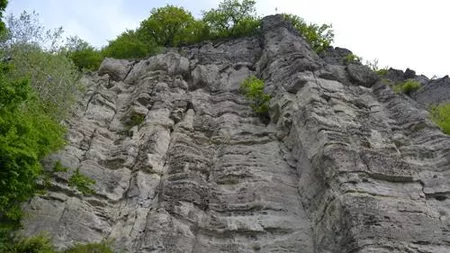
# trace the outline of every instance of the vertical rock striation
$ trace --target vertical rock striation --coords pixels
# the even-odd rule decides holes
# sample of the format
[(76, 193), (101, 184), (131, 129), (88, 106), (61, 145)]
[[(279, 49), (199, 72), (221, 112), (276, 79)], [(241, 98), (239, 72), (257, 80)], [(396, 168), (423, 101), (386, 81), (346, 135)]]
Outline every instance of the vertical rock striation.
[[(117, 248), (130, 252), (258, 252), (353, 253), (391, 252), (436, 253), (450, 252), (450, 139), (427, 119), (427, 113), (408, 100), (394, 94), (391, 89), (365, 70), (326, 63), (313, 52), (310, 47), (279, 15), (264, 18), (261, 36), (213, 43), (209, 42), (135, 62), (106, 59), (98, 74), (84, 77), (88, 89), (76, 113), (69, 122), (69, 146), (46, 161), (49, 169), (56, 160), (73, 170), (77, 169), (96, 180), (95, 195), (85, 196), (67, 186), (67, 174), (57, 173), (47, 194), (32, 199), (26, 207), (31, 216), (26, 220), (24, 234), (29, 235), (46, 230), (60, 248), (78, 242), (89, 242), (113, 238)], [(270, 107), (270, 123), (264, 122), (252, 113), (248, 101), (238, 92), (241, 82), (250, 75), (258, 75), (266, 81), (266, 91), (273, 96)], [(145, 119), (136, 122), (132, 117)]]

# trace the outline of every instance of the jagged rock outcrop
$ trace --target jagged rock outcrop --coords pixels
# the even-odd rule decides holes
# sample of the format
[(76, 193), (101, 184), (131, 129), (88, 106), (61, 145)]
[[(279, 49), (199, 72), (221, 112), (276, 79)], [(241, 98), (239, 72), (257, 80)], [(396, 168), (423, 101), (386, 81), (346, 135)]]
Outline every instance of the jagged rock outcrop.
[(413, 94), (413, 98), (418, 102), (426, 106), (435, 104), (444, 103), (450, 103), (450, 79), (447, 75), (445, 77), (429, 81), (423, 85), (423, 87)]
[[(205, 43), (156, 56), (140, 62), (108, 61), (97, 74), (84, 78), (89, 88), (70, 123), (69, 144), (63, 151), (50, 157), (47, 164), (59, 159), (64, 166), (76, 169), (96, 179), (96, 195), (84, 196), (67, 186), (67, 175), (58, 173), (48, 193), (33, 199), (27, 206), (30, 216), (26, 221), (24, 233), (30, 235), (45, 230), (51, 234), (55, 243), (61, 247), (74, 243), (114, 239), (116, 248), (129, 252), (268, 252), (343, 253), (407, 252), (412, 253), (450, 253), (450, 139), (429, 121), (427, 112), (395, 93), (380, 80), (365, 86), (354, 82), (345, 66), (326, 63), (278, 16), (270, 16), (263, 19), (262, 35), (215, 43)], [(238, 91), (241, 82), (252, 73), (265, 79), (266, 89), (273, 97), (270, 106), (270, 122), (264, 122), (251, 111), (248, 101)], [(130, 127), (125, 124), (132, 114), (145, 116), (143, 123)]]

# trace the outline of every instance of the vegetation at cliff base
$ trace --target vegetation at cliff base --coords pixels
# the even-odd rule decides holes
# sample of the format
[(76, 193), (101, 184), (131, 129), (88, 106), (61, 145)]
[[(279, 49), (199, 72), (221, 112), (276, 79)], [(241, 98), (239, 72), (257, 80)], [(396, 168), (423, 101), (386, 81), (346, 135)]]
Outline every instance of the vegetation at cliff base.
[(13, 239), (14, 243), (8, 245), (3, 248), (0, 248), (0, 253), (111, 253), (115, 252), (111, 249), (110, 243), (106, 242), (95, 243), (81, 244), (77, 244), (65, 250), (56, 250), (51, 241), (49, 236), (43, 235), (32, 236), (34, 237), (24, 238), (19, 238)]
[(259, 79), (255, 76), (250, 76), (243, 81), (240, 88), (240, 92), (245, 95), (245, 97), (251, 101), (251, 107), (255, 113), (259, 115), (263, 115), (267, 113), (269, 108), (269, 104), (271, 96), (265, 93), (264, 90), (265, 85), (263, 80)]

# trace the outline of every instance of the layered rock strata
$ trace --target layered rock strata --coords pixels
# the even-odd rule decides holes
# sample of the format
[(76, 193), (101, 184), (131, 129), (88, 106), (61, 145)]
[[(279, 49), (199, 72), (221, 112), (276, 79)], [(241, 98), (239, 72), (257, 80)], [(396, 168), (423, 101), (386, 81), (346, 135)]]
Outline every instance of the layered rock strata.
[[(350, 253), (400, 252), (419, 253), (450, 253), (450, 139), (428, 120), (428, 114), (413, 101), (397, 94), (365, 66), (328, 63), (315, 54), (307, 43), (279, 16), (270, 16), (263, 19), (261, 35), (222, 42), (210, 42), (169, 52), (136, 62), (105, 59), (99, 72), (83, 78), (88, 88), (75, 113), (69, 122), (69, 146), (46, 161), (49, 169), (56, 160), (72, 170), (77, 169), (96, 180), (95, 194), (86, 196), (68, 186), (68, 173), (57, 173), (47, 194), (34, 198), (27, 206), (28, 216), (23, 234), (30, 235), (46, 230), (58, 246), (63, 248), (77, 242), (90, 242), (113, 239), (115, 247), (127, 252), (261, 252)], [(244, 96), (239, 93), (240, 83), (250, 75), (256, 75), (266, 82), (266, 91), (272, 95), (269, 123), (254, 114)]]

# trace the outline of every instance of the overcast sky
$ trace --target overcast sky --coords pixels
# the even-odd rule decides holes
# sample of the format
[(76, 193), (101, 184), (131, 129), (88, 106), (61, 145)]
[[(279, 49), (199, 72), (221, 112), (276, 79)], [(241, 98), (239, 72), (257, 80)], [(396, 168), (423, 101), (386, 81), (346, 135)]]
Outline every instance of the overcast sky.
[[(367, 60), (378, 58), (380, 67), (388, 66), (400, 69), (412, 68), (419, 74), (442, 76), (450, 74), (450, 2), (446, 0), (378, 0), (374, 1), (346, 0), (257, 0), (257, 6), (258, 14), (263, 15), (274, 14), (276, 9), (280, 12), (286, 12), (299, 15), (309, 22), (320, 23), (332, 23), (335, 33), (335, 41), (334, 46), (345, 47)], [(201, 10), (207, 10), (217, 6), (220, 0), (203, 1), (199, 0), (176, 0), (172, 1), (150, 0), (9, 0), (9, 5), (6, 12), (18, 15), (23, 11), (37, 11), (40, 15), (40, 20), (45, 27), (50, 28), (63, 27), (67, 35), (77, 35), (95, 46), (100, 47), (106, 44), (126, 29), (134, 29), (139, 25), (140, 21), (148, 17), (151, 9), (169, 4), (182, 6), (191, 11), (194, 16), (201, 17)]]

